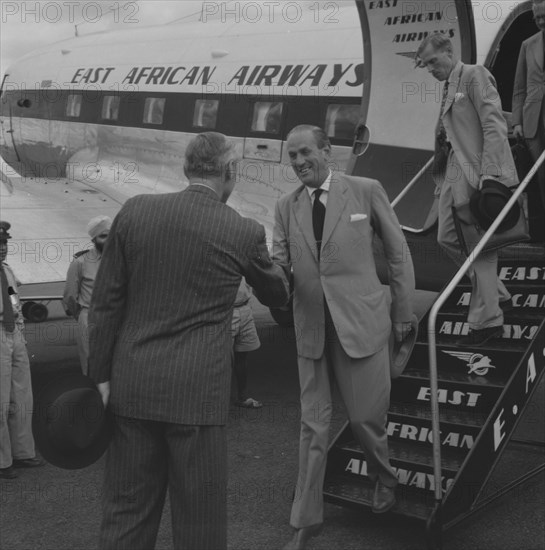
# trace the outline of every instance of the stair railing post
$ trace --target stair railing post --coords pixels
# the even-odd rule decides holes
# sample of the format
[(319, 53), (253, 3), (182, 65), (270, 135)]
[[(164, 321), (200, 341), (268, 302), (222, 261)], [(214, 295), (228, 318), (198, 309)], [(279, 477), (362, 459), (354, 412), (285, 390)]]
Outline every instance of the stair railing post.
[(475, 260), (514, 204), (522, 193), (545, 159), (545, 151), (544, 151), (515, 191), (496, 219), (480, 240), (474, 249), (432, 306), (428, 320), (429, 364), (430, 378), (430, 399), (432, 418), (433, 467), (434, 475), (434, 490), (435, 498), (438, 505), (442, 500), (442, 492), (441, 479), (442, 475), (439, 415), (436, 337), (435, 329), (438, 312)]
[(391, 207), (394, 208), (422, 176), (431, 165), (433, 161), (434, 157), (432, 156), (427, 162), (413, 178), (405, 187), (395, 198), (391, 203)]

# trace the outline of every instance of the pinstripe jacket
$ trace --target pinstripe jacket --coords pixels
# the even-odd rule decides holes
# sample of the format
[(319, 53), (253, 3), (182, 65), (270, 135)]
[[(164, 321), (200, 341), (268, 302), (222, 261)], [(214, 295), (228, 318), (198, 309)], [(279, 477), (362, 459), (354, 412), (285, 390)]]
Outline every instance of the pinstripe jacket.
[(111, 380), (110, 406), (116, 415), (183, 424), (210, 425), (224, 424), (227, 417), (231, 370), (231, 315), (242, 274), (266, 306), (282, 306), (288, 301), (288, 282), (282, 269), (272, 263), (267, 250), (264, 228), (253, 220), (244, 218), (219, 200), (213, 191), (203, 186), (191, 186), (178, 194), (141, 195), (128, 200), (113, 222), (93, 291), (89, 318), (90, 332), (89, 374), (96, 383)]

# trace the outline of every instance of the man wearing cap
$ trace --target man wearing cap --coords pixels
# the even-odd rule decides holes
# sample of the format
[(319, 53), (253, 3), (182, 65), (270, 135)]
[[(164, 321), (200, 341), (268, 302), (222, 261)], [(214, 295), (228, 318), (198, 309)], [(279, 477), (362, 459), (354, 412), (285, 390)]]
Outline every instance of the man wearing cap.
[(114, 432), (106, 457), (102, 521), (99, 540), (99, 549), (154, 548), (167, 490), (170, 498), (174, 548), (221, 550), (227, 548), (227, 477), (226, 424), (229, 408), (232, 355), (231, 323), (236, 295), (243, 275), (264, 305), (280, 307), (288, 301), (288, 281), (282, 269), (272, 263), (266, 244), (264, 227), (252, 219), (244, 218), (225, 204), (235, 185), (238, 154), (223, 134), (206, 132), (197, 135), (186, 147), (184, 170), (190, 186), (178, 193), (136, 196), (128, 200), (114, 219), (94, 288), (89, 317), (90, 335), (89, 372), (114, 416)]
[[(484, 66), (464, 64), (456, 58), (451, 40), (441, 33), (436, 33), (424, 38), (417, 51), (417, 66), (427, 69), (438, 81), (443, 82), (440, 114), (436, 128), (436, 149), (433, 172), (439, 195), (438, 212), (438, 241), (455, 263), (462, 265), (465, 259), (456, 229), (452, 208), (468, 204), (473, 194), (481, 189), (486, 180), (493, 179), (508, 187), (519, 183), (507, 136), (507, 124), (503, 116), (501, 102), (494, 78)], [(503, 311), (511, 308), (511, 296), (497, 275), (497, 251), (487, 251), (479, 255), (468, 272), (472, 285), (472, 292), (468, 314), (469, 334), (458, 339), (457, 345), (471, 347), (482, 345), (490, 339), (502, 337)], [(482, 234), (474, 222), (466, 224), (475, 235), (474, 242), (465, 242), (470, 252), (475, 247)]]
[(77, 338), (78, 350), (83, 373), (87, 375), (88, 369), (89, 346), (88, 331), (88, 314), (94, 283), (101, 261), (103, 249), (107, 239), (112, 222), (111, 218), (107, 216), (97, 216), (88, 222), (87, 231), (93, 244), (93, 248), (81, 251), (75, 254), (74, 259), (69, 267), (63, 295), (63, 305), (67, 313), (77, 320), (79, 327)]
[(17, 291), (18, 287), (14, 273), (5, 261), (7, 254), (7, 240), (11, 238), (9, 231), (11, 225), (5, 221), (0, 221), (0, 273), (1, 283), (0, 306), (0, 464), (0, 479), (12, 479), (18, 477), (14, 468), (43, 466), (44, 462), (35, 457), (35, 447), (32, 432), (32, 419), (33, 401), (30, 366), (23, 330), (23, 317)]

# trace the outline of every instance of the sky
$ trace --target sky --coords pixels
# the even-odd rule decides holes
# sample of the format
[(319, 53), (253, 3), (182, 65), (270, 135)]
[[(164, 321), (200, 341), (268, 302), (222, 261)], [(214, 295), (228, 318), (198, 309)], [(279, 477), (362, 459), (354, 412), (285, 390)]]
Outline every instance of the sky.
[(216, 10), (219, 3), (188, 0), (100, 0), (96, 1), (82, 0), (0, 0), (0, 73), (3, 75), (7, 68), (20, 57), (29, 52), (57, 41), (73, 37), (77, 29), (79, 35), (120, 28), (153, 25), (170, 22), (176, 19), (191, 16), (197, 19), (203, 7), (210, 13)]

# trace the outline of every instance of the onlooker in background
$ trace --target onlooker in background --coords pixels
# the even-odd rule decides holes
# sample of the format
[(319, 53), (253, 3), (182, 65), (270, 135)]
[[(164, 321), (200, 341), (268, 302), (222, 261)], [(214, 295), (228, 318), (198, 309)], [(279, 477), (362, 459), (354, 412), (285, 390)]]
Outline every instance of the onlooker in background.
[(250, 288), (243, 277), (235, 300), (232, 323), (232, 328), (234, 359), (233, 366), (237, 391), (237, 398), (236, 405), (240, 407), (249, 408), (262, 408), (262, 403), (252, 398), (247, 396), (247, 362), (248, 352), (256, 350), (260, 347), (260, 342), (254, 321), (252, 309), (249, 303), (252, 294)]
[(115, 218), (96, 281), (90, 311), (90, 348), (89, 373), (113, 413), (114, 433), (107, 452), (99, 549), (154, 548), (167, 490), (170, 497), (174, 549), (224, 550), (227, 546), (227, 442), (225, 425), (228, 417), (232, 369), (232, 347), (231, 326), (235, 296), (243, 275), (266, 306), (284, 306), (288, 300), (288, 281), (282, 269), (272, 263), (266, 245), (264, 228), (253, 219), (244, 218), (225, 204), (235, 185), (238, 155), (222, 133), (206, 132), (197, 135), (186, 148), (184, 170), (190, 186), (178, 193), (136, 196), (128, 200)]
[[(493, 179), (509, 187), (519, 182), (507, 135), (507, 123), (503, 116), (501, 103), (494, 78), (484, 66), (464, 64), (457, 59), (451, 42), (443, 33), (434, 33), (423, 40), (417, 50), (417, 66), (427, 69), (438, 81), (443, 82), (441, 109), (435, 132), (436, 140), (433, 174), (439, 193), (438, 218), (438, 242), (458, 266), (466, 260), (456, 229), (452, 208), (468, 203), (471, 196), (482, 187), (484, 180)], [(472, 291), (468, 314), (469, 334), (460, 338), (456, 343), (460, 346), (480, 346), (492, 338), (501, 337), (503, 330), (503, 309), (511, 306), (511, 296), (497, 274), (498, 251), (486, 251), (477, 257), (468, 272), (472, 285)], [(474, 242), (467, 243), (473, 250), (481, 236), (474, 225), (469, 225), (475, 235)]]
[(14, 273), (5, 261), (8, 249), (7, 240), (11, 238), (9, 232), (11, 225), (5, 221), (0, 221), (0, 273), (1, 283), (0, 306), (0, 464), (0, 479), (12, 479), (18, 476), (14, 468), (43, 466), (44, 462), (36, 457), (34, 439), (32, 433), (32, 422), (33, 400), (30, 365), (23, 331), (24, 327), (23, 318), (18, 292), (18, 285)]
[(83, 374), (87, 375), (88, 369), (89, 346), (88, 325), (88, 313), (94, 284), (101, 260), (104, 246), (108, 237), (112, 221), (109, 216), (97, 216), (88, 222), (87, 231), (93, 244), (93, 248), (76, 253), (69, 267), (63, 295), (63, 305), (66, 312), (77, 320), (78, 324), (77, 342), (80, 361)]
[[(512, 111), (513, 135), (518, 138), (524, 138), (534, 161), (534, 163), (545, 149), (545, 0), (534, 0), (533, 5), (534, 19), (539, 31), (522, 43), (518, 60), (514, 84), (512, 104)], [(528, 188), (529, 202), (529, 224), (530, 234), (533, 240), (540, 241), (545, 241), (545, 162), (539, 169), (533, 181)], [(531, 187), (537, 184), (537, 189)]]

